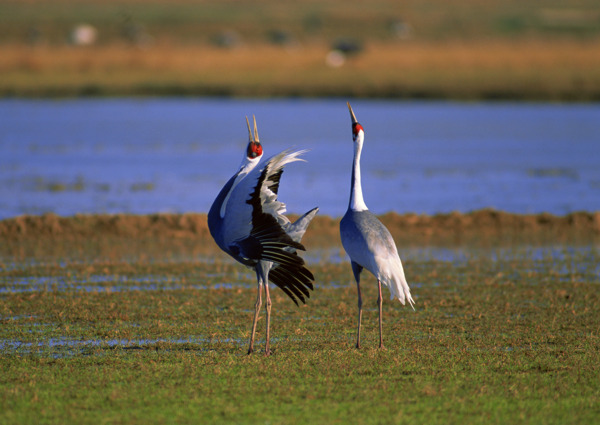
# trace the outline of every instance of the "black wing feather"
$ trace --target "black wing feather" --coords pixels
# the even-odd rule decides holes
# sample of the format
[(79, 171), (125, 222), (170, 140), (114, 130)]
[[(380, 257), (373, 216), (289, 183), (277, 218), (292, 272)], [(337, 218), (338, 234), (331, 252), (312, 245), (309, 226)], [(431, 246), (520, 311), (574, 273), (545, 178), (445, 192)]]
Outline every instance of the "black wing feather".
[[(268, 164), (263, 170), (250, 197), (246, 202), (252, 206), (252, 229), (248, 238), (252, 238), (252, 241), (239, 241), (240, 246), (254, 247), (253, 251), (254, 259), (271, 261), (275, 263), (269, 272), (269, 280), (277, 286), (298, 306), (298, 301), (305, 303), (310, 296), (309, 289), (313, 290), (314, 275), (304, 266), (304, 260), (296, 254), (296, 250), (306, 250), (302, 244), (293, 240), (272, 215), (264, 212), (262, 208), (260, 193), (268, 173)], [(277, 194), (283, 167), (270, 175), (268, 189)], [(262, 249), (256, 249), (257, 243)]]
[(273, 183), (268, 187), (273, 193), (278, 194), (279, 183), (280, 183), (281, 176), (283, 172), (283, 168), (282, 168), (277, 171), (271, 175), (270, 179)]
[[(295, 250), (291, 251), (284, 249), (288, 247), (301, 250), (305, 250), (304, 246), (300, 243), (295, 241), (289, 236), (278, 222), (275, 217), (263, 211), (261, 201), (260, 192), (268, 173), (268, 165), (265, 166), (260, 175), (257, 183), (250, 197), (246, 202), (252, 206), (252, 228), (248, 238), (252, 238), (258, 242), (262, 247), (259, 256), (256, 260), (266, 260), (276, 262), (294, 268), (299, 268), (303, 266), (304, 260), (296, 254)], [(275, 180), (273, 184), (277, 188), (282, 169), (270, 176)]]
[(300, 290), (298, 282), (294, 279), (290, 279), (290, 275), (280, 268), (275, 268), (270, 270), (269, 275), (269, 280), (280, 288), (291, 297), (294, 302), (298, 305), (296, 298), (304, 303), (305, 303), (304, 295), (305, 297), (304, 291)]

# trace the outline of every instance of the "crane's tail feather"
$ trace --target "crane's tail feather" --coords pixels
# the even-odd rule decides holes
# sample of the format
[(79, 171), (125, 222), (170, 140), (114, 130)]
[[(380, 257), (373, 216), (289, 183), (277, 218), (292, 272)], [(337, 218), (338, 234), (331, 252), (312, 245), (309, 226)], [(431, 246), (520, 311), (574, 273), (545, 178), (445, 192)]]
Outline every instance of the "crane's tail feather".
[(391, 262), (388, 269), (380, 276), (382, 283), (390, 289), (391, 299), (397, 299), (404, 305), (407, 303), (414, 309), (415, 302), (411, 296), (410, 289), (406, 280), (402, 264), (399, 258), (397, 262)]
[(306, 298), (310, 298), (310, 294), (309, 290), (313, 290), (314, 275), (305, 267), (295, 268), (286, 266), (281, 264), (278, 264), (269, 271), (269, 280), (281, 289), (285, 294), (289, 296), (296, 305), (299, 305), (298, 300), (305, 304), (306, 302)]

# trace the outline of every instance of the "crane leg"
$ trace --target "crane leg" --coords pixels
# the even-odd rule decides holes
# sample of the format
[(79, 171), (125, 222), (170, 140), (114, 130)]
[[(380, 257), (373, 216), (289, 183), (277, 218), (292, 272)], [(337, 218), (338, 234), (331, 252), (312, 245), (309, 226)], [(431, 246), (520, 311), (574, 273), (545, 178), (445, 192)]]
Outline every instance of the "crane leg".
[(254, 342), (257, 323), (259, 315), (262, 302), (262, 283), (259, 279), (258, 284), (258, 291), (257, 298), (255, 306), (255, 312), (254, 319), (252, 327), (251, 336), (249, 346), (248, 354), (251, 354), (254, 350)]
[(358, 304), (358, 318), (357, 333), (357, 337), (356, 348), (359, 349), (360, 347), (360, 337), (361, 329), (362, 307), (362, 300), (360, 287), (360, 283), (361, 282), (357, 281)]
[(361, 317), (362, 319), (362, 300), (360, 286), (360, 274), (363, 268), (357, 263), (352, 261), (351, 264), (352, 270), (357, 284), (358, 304), (358, 316), (357, 337), (356, 348), (359, 349), (360, 347)]
[(265, 283), (266, 305), (266, 337), (265, 356), (269, 356), (271, 354), (270, 347), (270, 326), (271, 306), (272, 302), (271, 301), (269, 290), (268, 282)]
[(379, 320), (379, 331), (380, 341), (379, 348), (382, 349), (384, 348), (383, 343), (382, 322), (382, 293), (381, 282), (382, 281), (378, 280), (378, 298)]

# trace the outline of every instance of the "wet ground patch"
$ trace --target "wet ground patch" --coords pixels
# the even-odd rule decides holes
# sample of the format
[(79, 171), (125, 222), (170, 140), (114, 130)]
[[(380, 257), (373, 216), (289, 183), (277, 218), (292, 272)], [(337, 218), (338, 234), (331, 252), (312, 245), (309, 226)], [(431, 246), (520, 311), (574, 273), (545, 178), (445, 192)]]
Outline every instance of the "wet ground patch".
[(214, 245), (197, 246), (184, 239), (148, 238), (137, 242), (109, 235), (88, 240), (39, 238), (37, 246), (9, 252), (5, 246), (0, 259), (0, 362), (3, 372), (0, 407), (8, 422), (72, 423), (123, 422), (191, 422), (282, 423), (347, 422), (377, 423), (380, 419), (398, 423), (507, 423), (517, 417), (524, 423), (585, 423), (597, 417), (600, 353), (600, 249), (595, 243), (511, 244), (497, 245), (480, 240), (478, 244), (399, 245), (416, 304), (414, 311), (384, 297), (384, 350), (378, 350), (376, 281), (366, 274), (363, 279), (363, 349), (355, 350), (356, 291), (349, 265), (340, 246), (314, 243), (305, 257), (317, 280), (307, 304), (297, 308), (279, 289), (273, 288), (272, 357), (264, 358), (264, 314), (258, 324), (257, 354), (246, 356), (256, 291), (254, 274), (226, 257)]

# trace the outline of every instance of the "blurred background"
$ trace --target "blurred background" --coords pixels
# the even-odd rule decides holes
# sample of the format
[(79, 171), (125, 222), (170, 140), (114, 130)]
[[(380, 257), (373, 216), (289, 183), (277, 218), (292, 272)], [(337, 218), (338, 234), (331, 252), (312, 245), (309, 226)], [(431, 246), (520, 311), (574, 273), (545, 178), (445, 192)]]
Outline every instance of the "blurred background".
[(600, 211), (600, 105), (600, 3), (596, 0), (464, 0), (352, 1), (330, 0), (279, 1), (33, 0), (0, 2), (0, 218), (31, 214), (206, 212), (219, 189), (236, 169), (246, 141), (245, 115), (256, 114), (267, 156), (291, 146), (310, 149), (306, 164), (292, 166), (280, 193), (292, 212), (301, 213), (316, 204), (334, 218), (343, 215), (347, 202), (351, 160), (350, 123), (345, 101), (350, 100), (367, 133), (363, 177), (367, 204), (378, 214), (389, 211), (433, 214), (491, 208), (520, 213)]
[(0, 94), (6, 96), (143, 95), (345, 96), (474, 99), (598, 100), (600, 96), (600, 3), (595, 0), (488, 0), (465, 0), (449, 2), (443, 0), (373, 1), (309, 0), (298, 1), (258, 0), (254, 1), (220, 0), (196, 1), (114, 0), (0, 0)]

